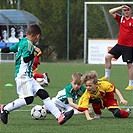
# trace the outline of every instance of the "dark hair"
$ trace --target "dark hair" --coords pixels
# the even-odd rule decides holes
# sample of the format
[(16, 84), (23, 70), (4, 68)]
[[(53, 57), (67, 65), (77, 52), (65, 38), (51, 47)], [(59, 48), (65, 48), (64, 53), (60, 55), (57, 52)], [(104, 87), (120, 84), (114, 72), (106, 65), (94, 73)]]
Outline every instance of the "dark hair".
[(30, 24), (30, 28), (29, 26), (27, 33), (28, 31), (28, 34), (34, 36), (38, 34), (42, 35), (41, 34), (41, 27), (40, 29), (39, 25), (35, 24), (31, 25)]
[(124, 4), (127, 6), (131, 8), (133, 7), (129, 4)]

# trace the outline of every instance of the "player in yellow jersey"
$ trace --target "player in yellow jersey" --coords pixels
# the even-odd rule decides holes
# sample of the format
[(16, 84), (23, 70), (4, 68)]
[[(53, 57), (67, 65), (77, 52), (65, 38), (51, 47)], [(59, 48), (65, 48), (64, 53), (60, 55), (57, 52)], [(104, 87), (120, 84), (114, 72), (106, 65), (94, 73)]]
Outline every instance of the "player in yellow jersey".
[[(98, 81), (98, 79), (97, 72), (93, 70), (86, 73), (83, 78), (83, 83), (84, 83), (86, 87), (86, 91), (85, 92), (81, 97), (78, 104), (78, 110), (81, 111), (85, 111), (85, 113), (87, 120), (91, 120), (95, 118), (100, 118), (102, 113), (101, 110), (102, 109), (106, 108), (105, 107), (110, 111), (112, 112), (115, 117), (123, 118), (127, 118), (131, 112), (132, 111), (128, 108), (127, 110), (123, 110), (119, 107), (117, 99), (115, 99), (114, 94), (115, 92), (117, 96), (118, 94), (119, 100), (120, 98), (120, 103), (125, 104), (125, 105), (129, 102), (125, 100), (119, 90), (113, 84), (108, 81)], [(94, 111), (94, 118), (90, 117), (89, 112), (88, 114), (88, 109), (89, 103), (92, 103), (92, 107)]]

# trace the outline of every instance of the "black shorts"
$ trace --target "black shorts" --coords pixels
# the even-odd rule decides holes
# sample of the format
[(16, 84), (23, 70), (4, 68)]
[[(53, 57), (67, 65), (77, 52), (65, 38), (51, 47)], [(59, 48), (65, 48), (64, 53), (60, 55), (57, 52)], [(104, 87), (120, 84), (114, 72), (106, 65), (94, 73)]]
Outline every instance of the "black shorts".
[(114, 56), (115, 59), (117, 59), (122, 55), (123, 62), (132, 63), (133, 63), (133, 47), (128, 47), (117, 44), (107, 53), (109, 53)]

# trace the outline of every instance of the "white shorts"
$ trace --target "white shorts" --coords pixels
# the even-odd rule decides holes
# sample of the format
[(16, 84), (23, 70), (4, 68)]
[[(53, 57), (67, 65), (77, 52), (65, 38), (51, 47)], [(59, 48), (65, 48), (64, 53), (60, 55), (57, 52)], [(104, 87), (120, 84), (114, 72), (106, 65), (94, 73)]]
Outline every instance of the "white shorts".
[(17, 93), (19, 96), (19, 98), (23, 98), (31, 96), (36, 96), (36, 92), (40, 89), (44, 89), (45, 88), (41, 87), (39, 83), (33, 78), (29, 78), (28, 76), (24, 75), (23, 76), (15, 78), (16, 83), (17, 87)]
[(76, 109), (75, 109), (68, 104), (66, 104), (59, 100), (58, 98), (54, 97), (52, 99), (53, 102), (60, 111), (64, 111), (67, 112), (73, 109), (74, 110), (74, 114), (78, 114), (78, 110)]

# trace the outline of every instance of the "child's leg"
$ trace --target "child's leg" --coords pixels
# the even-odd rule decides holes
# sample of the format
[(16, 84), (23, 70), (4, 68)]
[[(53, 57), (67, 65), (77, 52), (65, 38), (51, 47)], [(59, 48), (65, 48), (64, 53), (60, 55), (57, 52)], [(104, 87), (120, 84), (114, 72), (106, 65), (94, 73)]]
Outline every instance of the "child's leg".
[(61, 112), (64, 112), (65, 110), (65, 104), (57, 98), (55, 96), (54, 98), (53, 96), (52, 101)]
[(110, 109), (109, 109), (113, 114), (115, 117), (123, 118), (127, 118), (129, 116), (129, 112), (125, 110), (121, 110), (118, 108), (112, 108)]
[(10, 103), (4, 106), (4, 110), (9, 111), (7, 112), (11, 112), (11, 111), (19, 108), (23, 106), (31, 104), (33, 102), (34, 98), (33, 96), (28, 96), (30, 97), (22, 98), (17, 99)]
[(39, 89), (36, 94), (40, 97), (48, 110), (54, 115), (57, 120), (58, 118), (58, 123), (61, 125), (65, 123), (65, 122), (71, 118), (74, 112), (75, 111), (71, 110), (68, 112), (62, 114), (56, 106), (52, 101), (49, 96), (49, 95), (46, 90), (42, 89)]
[(16, 100), (6, 105), (3, 105), (1, 108), (1, 121), (5, 124), (9, 123), (8, 122), (8, 115), (10, 111), (11, 113), (11, 111), (21, 107), (25, 105), (26, 105), (26, 103), (25, 99), (16, 99)]
[(43, 101), (43, 102), (48, 110), (54, 115), (57, 120), (60, 116), (61, 114), (61, 113), (54, 103), (52, 101), (49, 96), (49, 95), (46, 90), (41, 89), (39, 90), (38, 90), (37, 94)]
[(98, 98), (94, 99), (92, 102), (92, 106), (95, 114), (97, 114), (101, 115), (102, 114), (101, 109), (101, 100)]
[(43, 74), (39, 73), (34, 73), (34, 79), (39, 78), (43, 78), (44, 77)]
[(12, 102), (8, 104), (4, 107), (4, 111), (5, 110), (9, 112), (11, 112), (11, 111), (21, 107), (25, 105), (26, 105), (26, 103), (25, 99), (17, 99)]

